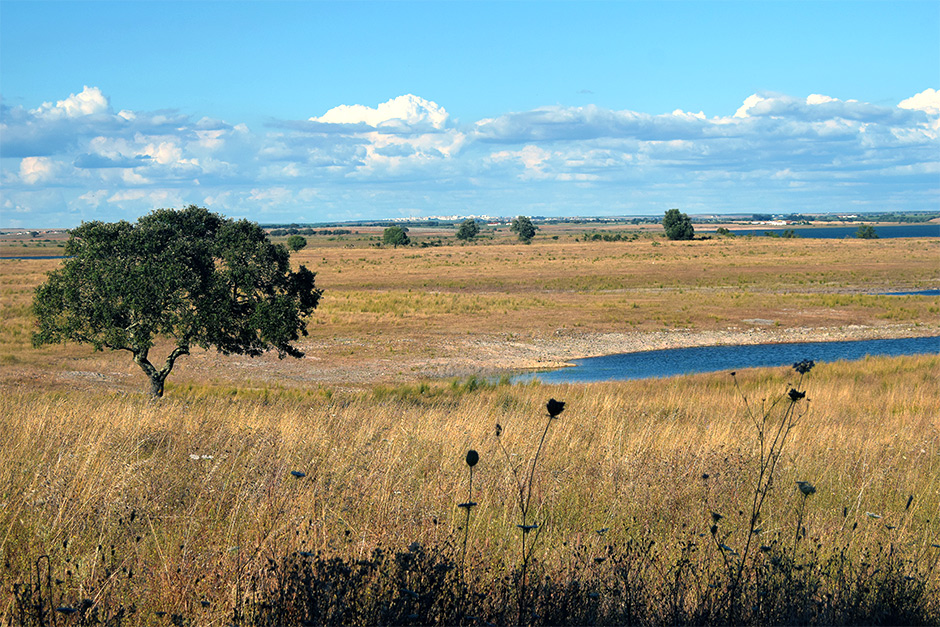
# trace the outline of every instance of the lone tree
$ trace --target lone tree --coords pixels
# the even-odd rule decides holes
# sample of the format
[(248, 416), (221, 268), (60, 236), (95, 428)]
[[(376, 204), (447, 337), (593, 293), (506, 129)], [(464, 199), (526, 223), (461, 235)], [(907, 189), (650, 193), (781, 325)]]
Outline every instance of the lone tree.
[(878, 239), (879, 237), (874, 226), (870, 225), (862, 225), (859, 226), (855, 236), (861, 239)]
[(688, 215), (682, 213), (677, 209), (669, 209), (665, 214), (663, 221), (663, 226), (667, 237), (671, 240), (692, 240), (695, 232), (691, 221)]
[(287, 241), (287, 245), (290, 250), (294, 252), (298, 251), (302, 249), (307, 246), (307, 240), (303, 236), (294, 234), (288, 237)]
[(392, 245), (397, 248), (399, 246), (406, 246), (410, 244), (410, 239), (407, 234), (407, 229), (396, 225), (385, 229), (383, 233), (383, 243)]
[(519, 240), (528, 244), (535, 235), (537, 229), (528, 217), (524, 216), (518, 216), (512, 220), (510, 228), (511, 231), (517, 233)]
[[(72, 231), (64, 252), (70, 257), (35, 290), (33, 306), (38, 328), (32, 338), (34, 346), (64, 342), (90, 343), (95, 349), (126, 350), (149, 378), (152, 396), (162, 397), (165, 380), (179, 357), (189, 354), (191, 347), (216, 348), (220, 353), (256, 356), (273, 348), (281, 356), (303, 357), (303, 353), (291, 344), (306, 333), (306, 319), (318, 305), (322, 290), (315, 287), (315, 273), (303, 266), (292, 272), (286, 247), (270, 242), (262, 228), (246, 220), (233, 221), (193, 205), (181, 210), (159, 209), (131, 224), (125, 221), (115, 223), (87, 222)], [(168, 338), (175, 344), (159, 370), (148, 356), (158, 336)]]
[(479, 226), (475, 219), (468, 219), (461, 223), (456, 234), (456, 239), (467, 241), (472, 240), (479, 232)]

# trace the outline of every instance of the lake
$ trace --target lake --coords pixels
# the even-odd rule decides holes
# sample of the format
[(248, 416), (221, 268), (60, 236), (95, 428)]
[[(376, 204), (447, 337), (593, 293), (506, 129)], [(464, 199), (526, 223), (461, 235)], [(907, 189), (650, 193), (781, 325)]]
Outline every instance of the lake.
[(715, 346), (670, 349), (620, 354), (574, 360), (575, 366), (548, 371), (524, 374), (513, 377), (513, 382), (524, 382), (536, 379), (547, 384), (593, 382), (667, 377), (686, 374), (737, 370), (754, 367), (788, 366), (805, 359), (821, 362), (861, 359), (868, 355), (894, 356), (920, 354), (940, 354), (940, 336), (935, 337), (849, 341), (789, 343), (754, 345)]
[(40, 260), (59, 259), (63, 259), (67, 258), (66, 256), (56, 255), (47, 256), (39, 255), (33, 256), (4, 256), (0, 257), (0, 260)]
[[(764, 236), (768, 234), (782, 235), (786, 230), (791, 230), (800, 237), (807, 238), (839, 239), (854, 238), (858, 230), (858, 225), (849, 227), (842, 226), (834, 227), (792, 227), (778, 228), (774, 227), (750, 229), (729, 229), (732, 234), (740, 236)], [(910, 225), (874, 225), (875, 231), (879, 238), (939, 237), (940, 237), (940, 224), (912, 224)], [(714, 234), (716, 231), (703, 231), (698, 234)]]

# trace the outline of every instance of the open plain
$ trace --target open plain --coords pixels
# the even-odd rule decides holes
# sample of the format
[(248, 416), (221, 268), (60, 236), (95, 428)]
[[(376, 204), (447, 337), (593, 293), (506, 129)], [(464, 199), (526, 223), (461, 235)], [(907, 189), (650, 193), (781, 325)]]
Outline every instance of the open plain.
[[(303, 360), (278, 360), (274, 355), (253, 359), (197, 352), (180, 362), (167, 384), (215, 381), (225, 384), (333, 385), (406, 382), (430, 378), (494, 374), (560, 365), (573, 358), (649, 349), (704, 345), (924, 336), (940, 334), (940, 306), (936, 297), (881, 295), (886, 292), (936, 288), (940, 277), (940, 244), (936, 239), (828, 240), (744, 237), (672, 242), (655, 233), (637, 232), (630, 241), (581, 241), (584, 229), (546, 226), (530, 246), (497, 231), (478, 243), (404, 248), (376, 248), (381, 229), (346, 236), (311, 238), (311, 245), (295, 254), (296, 262), (314, 269), (325, 296), (300, 347), (307, 352)], [(135, 389), (140, 373), (125, 355), (93, 354), (86, 346), (29, 350), (31, 292), (58, 260), (0, 261), (4, 308), (0, 361), (3, 379), (92, 380)], [(415, 234), (415, 242), (446, 242), (446, 231), (431, 229)]]
[[(0, 260), (3, 312), (0, 333), (0, 621), (6, 624), (91, 624), (91, 619), (118, 624), (452, 623), (478, 624), (467, 608), (497, 623), (607, 622), (644, 624), (722, 622), (789, 624), (898, 621), (936, 623), (940, 582), (940, 357), (891, 357), (820, 365), (803, 377), (786, 368), (626, 382), (559, 386), (497, 384), (500, 375), (612, 352), (698, 345), (939, 335), (940, 299), (882, 293), (938, 287), (940, 244), (936, 239), (825, 240), (736, 237), (674, 242), (640, 231), (621, 241), (585, 241), (583, 230), (545, 227), (528, 246), (497, 230), (466, 246), (437, 231), (412, 231), (416, 247), (377, 247), (374, 232), (315, 238), (293, 258), (315, 270), (324, 297), (301, 344), (304, 359), (251, 358), (196, 351), (179, 361), (159, 402), (146, 398), (146, 379), (125, 354), (95, 353), (87, 346), (30, 347), (30, 298), (58, 259)], [(757, 525), (752, 516), (770, 433), (782, 423), (792, 386), (805, 388), (807, 398), (796, 403)], [(539, 522), (529, 590), (520, 581), (520, 478), (531, 496), (530, 518)], [(480, 452), (468, 500), (466, 450)], [(566, 409), (555, 421), (544, 414), (549, 397), (565, 401)], [(331, 603), (349, 606), (354, 595), (361, 614), (330, 614)], [(365, 586), (344, 598), (340, 589), (353, 579)], [(814, 484), (812, 496), (795, 489), (797, 480)], [(365, 571), (392, 578), (385, 587)]]

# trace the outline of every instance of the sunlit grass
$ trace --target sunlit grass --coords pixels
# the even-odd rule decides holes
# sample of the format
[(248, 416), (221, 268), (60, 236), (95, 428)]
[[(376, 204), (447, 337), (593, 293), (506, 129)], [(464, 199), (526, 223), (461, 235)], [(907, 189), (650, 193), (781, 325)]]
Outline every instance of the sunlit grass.
[[(568, 403), (539, 461), (532, 517), (545, 524), (538, 555), (540, 567), (560, 578), (611, 545), (656, 541), (659, 566), (682, 556), (681, 544), (708, 535), (712, 512), (720, 512), (728, 546), (740, 546), (755, 457), (753, 438), (739, 397), (726, 373), (657, 380), (565, 386), (517, 385), (480, 376), (430, 380), (421, 376), (420, 363), (402, 373), (400, 380), (329, 384), (285, 376), (277, 359), (221, 359), (194, 351), (167, 382), (167, 398), (154, 404), (132, 390), (143, 388), (143, 377), (126, 356), (77, 346), (30, 348), (32, 292), (58, 260), (0, 261), (0, 483), (1, 621), (12, 621), (13, 584), (34, 581), (38, 556), (49, 555), (59, 600), (91, 599), (102, 606), (137, 605), (140, 625), (162, 610), (208, 624), (222, 624), (251, 578), (295, 549), (365, 560), (375, 547), (441, 546), (463, 536), (467, 449), (478, 450), (468, 542), (475, 568), (496, 565), (518, 542), (516, 495), (492, 434), (498, 421), (513, 462), (523, 464), (534, 455), (533, 434), (544, 425), (544, 403), (552, 396)], [(741, 238), (678, 243), (646, 237), (624, 242), (577, 242), (567, 233), (559, 240), (537, 239), (530, 247), (497, 240), (478, 245), (396, 250), (370, 247), (367, 236), (303, 249), (294, 259), (315, 268), (325, 296), (311, 323), (309, 368), (354, 368), (367, 360), (409, 364), (459, 356), (464, 341), (487, 341), (496, 355), (503, 343), (572, 333), (862, 326), (940, 325), (937, 297), (880, 297), (877, 292), (937, 287), (937, 240), (824, 241)], [(940, 357), (885, 358), (819, 365), (806, 381), (810, 410), (791, 435), (762, 524), (767, 540), (792, 541), (797, 512), (821, 561), (844, 550), (853, 560), (886, 546), (918, 565), (935, 563), (940, 495)], [(784, 394), (793, 371), (771, 368), (737, 373), (752, 404)], [(811, 481), (818, 491), (804, 503), (794, 482)]]
[[(567, 404), (543, 453), (535, 486), (538, 507), (531, 516), (547, 526), (540, 540), (543, 560), (566, 562), (572, 542), (607, 527), (604, 542), (626, 542), (639, 536), (654, 538), (666, 548), (688, 534), (707, 533), (711, 511), (723, 511), (726, 528), (740, 534), (754, 455), (753, 440), (730, 377), (726, 373), (662, 380), (562, 386), (437, 382), (357, 393), (328, 390), (261, 389), (239, 390), (209, 385), (174, 388), (160, 403), (116, 393), (3, 389), (0, 411), (0, 485), (5, 486), (0, 514), (0, 549), (5, 557), (3, 589), (30, 578), (38, 555), (51, 555), (61, 594), (138, 603), (140, 607), (191, 615), (200, 598), (210, 599), (217, 617), (230, 609), (238, 573), (258, 572), (267, 557), (294, 551), (334, 551), (360, 559), (377, 546), (405, 546), (415, 541), (431, 545), (456, 538), (465, 514), (456, 507), (465, 491), (465, 450), (478, 450), (470, 544), (485, 555), (502, 555), (517, 539), (514, 489), (498, 453), (493, 431), (499, 421), (505, 446), (523, 462), (534, 454), (532, 433), (541, 430), (546, 398), (564, 398)], [(805, 510), (804, 523), (823, 553), (839, 550), (848, 541), (859, 550), (889, 542), (904, 550), (927, 552), (937, 540), (935, 521), (940, 502), (940, 357), (901, 357), (817, 366), (807, 381), (811, 410), (794, 431), (763, 521), (767, 537), (789, 538), (799, 498), (794, 482), (806, 479), (819, 489)], [(753, 404), (785, 392), (792, 371), (773, 369), (737, 373)]]

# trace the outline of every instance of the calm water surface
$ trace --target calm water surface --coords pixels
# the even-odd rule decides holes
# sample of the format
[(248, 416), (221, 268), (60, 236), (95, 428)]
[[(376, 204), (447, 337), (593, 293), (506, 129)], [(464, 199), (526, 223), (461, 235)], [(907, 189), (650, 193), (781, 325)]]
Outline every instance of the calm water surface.
[[(786, 230), (791, 230), (800, 237), (807, 238), (842, 239), (855, 237), (859, 226), (845, 227), (822, 227), (758, 228), (753, 230), (743, 229), (729, 229), (732, 234), (742, 236), (764, 236), (768, 234), (782, 235)], [(913, 225), (890, 225), (882, 226), (874, 225), (875, 231), (879, 238), (936, 237), (940, 237), (940, 224), (915, 224)], [(716, 231), (704, 231), (702, 233), (712, 233)]]
[(521, 382), (536, 379), (544, 383), (576, 383), (665, 377), (685, 374), (736, 370), (753, 367), (789, 366), (804, 359), (825, 362), (862, 359), (867, 355), (894, 356), (920, 354), (940, 354), (940, 336), (934, 337), (877, 340), (791, 343), (737, 346), (718, 346), (671, 349), (613, 355), (575, 360), (575, 366), (556, 370), (519, 375), (512, 381)]

